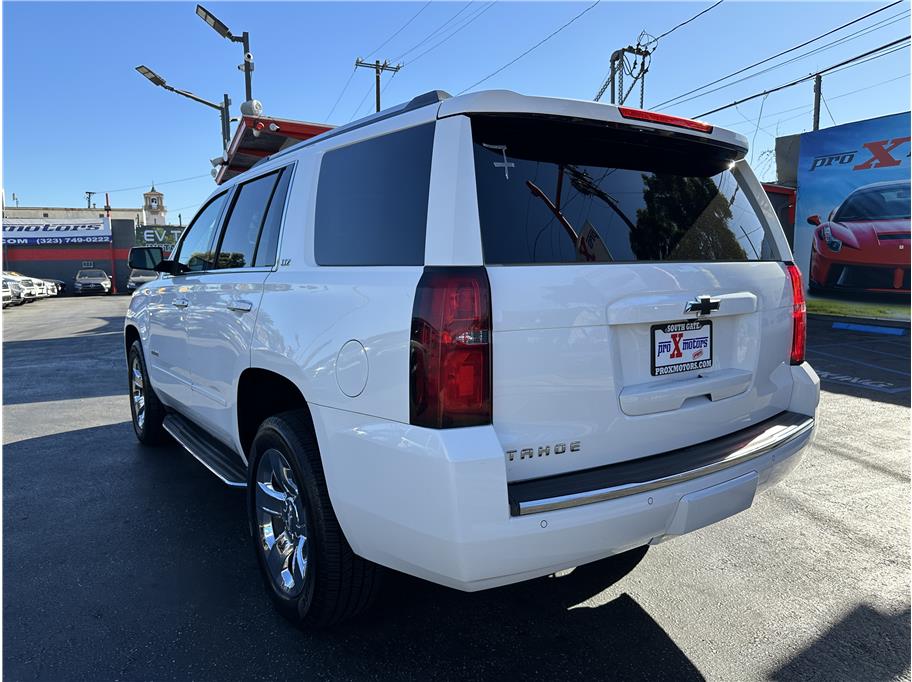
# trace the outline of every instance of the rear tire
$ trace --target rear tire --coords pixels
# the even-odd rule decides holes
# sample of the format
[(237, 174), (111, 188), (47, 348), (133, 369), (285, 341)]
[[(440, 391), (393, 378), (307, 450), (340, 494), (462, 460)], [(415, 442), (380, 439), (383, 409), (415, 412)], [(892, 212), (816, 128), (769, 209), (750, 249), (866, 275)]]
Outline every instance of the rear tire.
[(363, 612), (374, 602), (380, 587), (382, 568), (354, 554), (343, 534), (330, 502), (317, 443), (306, 410), (297, 410), (270, 417), (260, 427), (251, 446), (248, 485), (248, 511), (253, 545), (266, 587), (278, 611), (299, 627), (315, 629), (327, 627)]
[(130, 403), (133, 427), (138, 440), (145, 445), (156, 445), (162, 443), (166, 438), (166, 433), (162, 425), (165, 415), (165, 409), (154, 392), (147, 372), (140, 341), (136, 339), (131, 346), (128, 355), (128, 383), (130, 394)]

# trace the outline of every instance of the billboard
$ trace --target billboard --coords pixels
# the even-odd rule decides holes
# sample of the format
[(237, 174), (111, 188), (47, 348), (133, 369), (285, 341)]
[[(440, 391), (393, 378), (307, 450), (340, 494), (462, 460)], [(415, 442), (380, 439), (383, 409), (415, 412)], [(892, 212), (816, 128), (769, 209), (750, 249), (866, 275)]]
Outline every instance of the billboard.
[(2, 245), (54, 245), (77, 244), (110, 243), (112, 239), (110, 219), (106, 218), (76, 219), (61, 218), (57, 219), (44, 218), (34, 219), (10, 218), (4, 217), (2, 227)]
[[(837, 126), (803, 134), (800, 140), (797, 181), (797, 203), (795, 219), (794, 256), (812, 293), (829, 300), (895, 300), (907, 308), (910, 286), (910, 118), (907, 112)], [(843, 314), (856, 314), (848, 306)]]
[(135, 231), (135, 236), (134, 245), (146, 247), (161, 247), (163, 251), (167, 256), (172, 251), (184, 228), (179, 226), (163, 225), (157, 226), (137, 225)]

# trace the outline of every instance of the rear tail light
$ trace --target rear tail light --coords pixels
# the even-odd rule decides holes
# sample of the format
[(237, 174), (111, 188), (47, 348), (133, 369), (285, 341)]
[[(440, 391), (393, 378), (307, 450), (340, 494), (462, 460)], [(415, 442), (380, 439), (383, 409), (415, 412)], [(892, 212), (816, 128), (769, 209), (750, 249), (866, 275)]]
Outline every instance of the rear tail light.
[(617, 109), (623, 118), (645, 121), (694, 130), (710, 134), (713, 130), (713, 125), (703, 122), (676, 116), (622, 106)]
[(790, 358), (791, 364), (796, 365), (803, 363), (805, 358), (807, 324), (806, 319), (806, 302), (801, 273), (798, 267), (792, 263), (787, 263), (786, 268), (791, 281), (793, 307), (792, 311), (793, 323), (793, 332)]
[(410, 360), (410, 424), (433, 428), (446, 428), (489, 424), (492, 418), (491, 377), (491, 320), (490, 289), (486, 271), (483, 267), (427, 267), (418, 283), (412, 316)]

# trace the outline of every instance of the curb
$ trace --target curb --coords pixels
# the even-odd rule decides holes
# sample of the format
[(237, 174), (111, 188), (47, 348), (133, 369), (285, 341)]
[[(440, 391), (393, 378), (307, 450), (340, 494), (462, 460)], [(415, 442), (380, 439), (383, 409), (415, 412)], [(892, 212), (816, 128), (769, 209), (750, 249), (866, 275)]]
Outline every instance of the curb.
[(910, 321), (885, 318), (840, 316), (815, 313), (808, 313), (806, 317), (810, 320), (818, 320), (824, 322), (853, 324), (854, 325), (886, 327), (891, 328), (910, 329)]

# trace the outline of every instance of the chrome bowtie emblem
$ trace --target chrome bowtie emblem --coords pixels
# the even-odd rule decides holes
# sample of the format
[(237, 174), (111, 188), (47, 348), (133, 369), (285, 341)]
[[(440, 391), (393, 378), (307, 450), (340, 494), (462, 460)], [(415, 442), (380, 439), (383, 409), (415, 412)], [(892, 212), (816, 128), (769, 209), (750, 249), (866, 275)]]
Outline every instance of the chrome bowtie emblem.
[(708, 315), (715, 310), (720, 308), (720, 299), (713, 299), (708, 296), (700, 296), (686, 304), (684, 311), (686, 313), (695, 313), (699, 316)]

